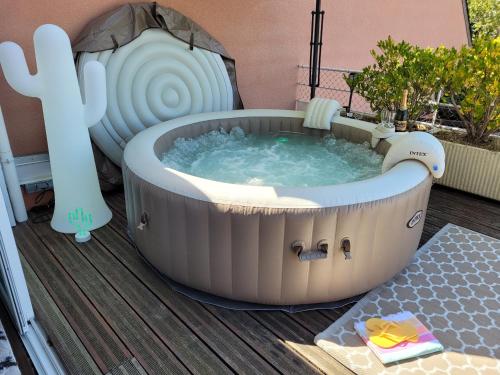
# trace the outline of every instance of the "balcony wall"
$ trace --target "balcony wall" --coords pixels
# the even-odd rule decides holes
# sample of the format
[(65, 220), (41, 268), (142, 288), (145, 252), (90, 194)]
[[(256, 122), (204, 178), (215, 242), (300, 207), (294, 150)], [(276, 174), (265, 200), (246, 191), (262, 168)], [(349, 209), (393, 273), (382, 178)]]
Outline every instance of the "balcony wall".
[[(160, 0), (160, 4), (173, 7), (193, 19), (221, 41), (237, 62), (239, 88), (246, 108), (294, 108), (297, 64), (307, 63), (309, 50), (310, 12), (314, 6), (314, 0)], [(425, 46), (458, 46), (468, 42), (464, 18), (462, 0), (399, 0), (329, 0), (323, 1), (325, 13), (323, 65), (357, 69), (371, 62), (369, 50), (375, 47), (376, 41), (390, 34), (397, 40), (403, 39)], [(55, 23), (64, 28), (73, 39), (89, 20), (124, 3), (120, 0), (92, 0), (78, 1), (56, 0), (2, 0), (0, 6), (0, 41), (11, 40), (21, 44), (27, 56), (31, 70), (35, 72), (32, 40), (33, 32), (42, 23)], [(0, 104), (3, 110), (15, 155), (29, 154), (47, 151), (39, 100), (22, 96), (11, 90), (0, 73)]]

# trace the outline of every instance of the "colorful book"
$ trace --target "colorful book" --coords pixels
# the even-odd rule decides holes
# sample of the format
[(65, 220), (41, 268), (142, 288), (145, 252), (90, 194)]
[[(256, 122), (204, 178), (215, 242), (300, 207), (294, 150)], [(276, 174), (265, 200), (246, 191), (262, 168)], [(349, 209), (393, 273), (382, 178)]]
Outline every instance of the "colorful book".
[(437, 339), (411, 312), (405, 311), (383, 317), (381, 318), (389, 321), (400, 322), (405, 321), (415, 326), (418, 334), (418, 341), (414, 343), (412, 342), (403, 342), (393, 347), (386, 349), (378, 346), (369, 340), (364, 321), (355, 323), (354, 326), (356, 331), (366, 344), (383, 364), (388, 364), (394, 362), (442, 351), (444, 347)]

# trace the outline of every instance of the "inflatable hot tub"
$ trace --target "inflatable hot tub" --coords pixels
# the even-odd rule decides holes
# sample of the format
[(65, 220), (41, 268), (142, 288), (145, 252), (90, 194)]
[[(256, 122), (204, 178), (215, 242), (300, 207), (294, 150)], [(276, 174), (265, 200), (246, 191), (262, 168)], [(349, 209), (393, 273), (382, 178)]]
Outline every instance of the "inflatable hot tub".
[[(304, 112), (276, 110), (242, 110), (236, 111), (198, 114), (179, 118), (156, 125), (138, 134), (127, 144), (122, 161), (129, 231), (141, 254), (161, 273), (178, 284), (225, 299), (270, 305), (297, 305), (322, 303), (341, 300), (367, 291), (391, 278), (408, 264), (419, 244), (433, 175), (438, 178), (444, 171), (444, 153), (438, 141), (427, 133), (409, 133), (378, 142), (375, 150), (384, 156), (383, 173), (370, 179), (338, 185), (311, 187), (281, 187), (238, 185), (199, 178), (165, 167), (160, 159), (178, 137), (194, 137), (216, 129), (240, 127), (247, 133), (297, 132), (321, 136), (329, 133), (324, 130), (303, 128)], [(372, 141), (374, 124), (336, 116), (332, 124), (332, 135), (357, 143)]]

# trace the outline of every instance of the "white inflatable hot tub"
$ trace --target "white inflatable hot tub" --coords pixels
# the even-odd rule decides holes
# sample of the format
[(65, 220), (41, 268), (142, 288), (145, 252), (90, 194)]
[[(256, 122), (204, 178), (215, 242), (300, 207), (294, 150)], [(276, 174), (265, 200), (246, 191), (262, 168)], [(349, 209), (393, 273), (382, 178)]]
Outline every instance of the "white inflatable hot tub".
[[(308, 187), (278, 187), (237, 185), (200, 178), (164, 167), (160, 159), (178, 137), (193, 137), (221, 127), (227, 130), (237, 126), (249, 133), (301, 132), (321, 136), (328, 131), (303, 128), (304, 112), (276, 110), (243, 110), (190, 115), (156, 125), (141, 132), (127, 144), (122, 161), (129, 231), (142, 255), (166, 277), (187, 287), (227, 299), (269, 305), (296, 305), (322, 303), (340, 300), (365, 292), (391, 278), (408, 264), (418, 245), (421, 236), (433, 175), (438, 177), (444, 172), (444, 153), (438, 141), (427, 133), (412, 133), (381, 141), (374, 150), (385, 155), (383, 174), (366, 180), (330, 186)], [(333, 135), (356, 143), (371, 142), (374, 124), (336, 116), (332, 124)]]

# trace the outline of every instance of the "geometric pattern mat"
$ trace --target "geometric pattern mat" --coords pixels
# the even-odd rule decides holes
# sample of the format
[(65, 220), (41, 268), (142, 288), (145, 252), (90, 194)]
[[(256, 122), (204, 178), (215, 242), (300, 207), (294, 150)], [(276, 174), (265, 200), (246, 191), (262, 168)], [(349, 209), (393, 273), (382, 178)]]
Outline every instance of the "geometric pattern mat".
[[(500, 374), (500, 240), (448, 223), (423, 246), (418, 250), (409, 266), (391, 280), (371, 291), (330, 327), (316, 336), (315, 343), (345, 366), (358, 374)], [(436, 337), (444, 347), (444, 352), (386, 365), (381, 363), (355, 332), (353, 323), (377, 316), (384, 316), (406, 310), (412, 312)]]

